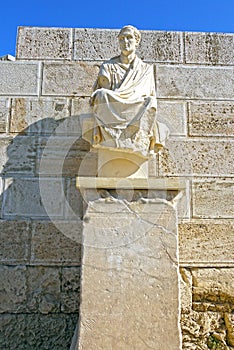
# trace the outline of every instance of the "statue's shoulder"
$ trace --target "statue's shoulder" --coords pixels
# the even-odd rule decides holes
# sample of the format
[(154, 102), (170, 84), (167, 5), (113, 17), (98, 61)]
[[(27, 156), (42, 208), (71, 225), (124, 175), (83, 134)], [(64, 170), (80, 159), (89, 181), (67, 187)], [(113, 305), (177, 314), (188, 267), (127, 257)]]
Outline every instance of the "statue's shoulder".
[(145, 67), (152, 69), (153, 68), (153, 64), (147, 63), (143, 61), (141, 62), (143, 63)]
[(106, 66), (110, 65), (117, 64), (120, 62), (120, 56), (116, 56), (108, 60), (103, 62), (102, 65), (102, 66)]
[(139, 67), (137, 68), (143, 71), (144, 72), (149, 71), (153, 71), (153, 65), (145, 62), (140, 58), (137, 55), (135, 61), (135, 66)]

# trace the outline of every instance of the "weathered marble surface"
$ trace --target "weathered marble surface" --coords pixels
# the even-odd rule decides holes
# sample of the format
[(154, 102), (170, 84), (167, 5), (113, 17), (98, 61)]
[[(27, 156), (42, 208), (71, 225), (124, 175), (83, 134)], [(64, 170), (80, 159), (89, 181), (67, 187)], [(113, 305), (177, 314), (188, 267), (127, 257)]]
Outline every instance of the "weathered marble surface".
[(191, 176), (196, 177), (203, 176), (232, 177), (234, 174), (233, 153), (234, 155), (234, 144), (233, 140), (227, 139), (205, 139), (201, 141), (199, 138), (192, 138), (188, 139), (180, 138), (170, 138), (167, 143), (167, 148), (165, 148), (159, 156), (159, 174), (162, 176)]
[(196, 311), (214, 311), (227, 312), (232, 313), (234, 310), (234, 287), (233, 289), (234, 281), (233, 269), (227, 268), (216, 269), (214, 268), (201, 268), (199, 269), (195, 269), (192, 271), (193, 283), (193, 309)]
[(30, 226), (29, 222), (25, 221), (13, 221), (15, 220), (10, 221), (0, 220), (1, 241), (0, 244), (0, 261), (12, 264), (21, 264), (29, 262), (30, 256)]
[(0, 98), (0, 133), (3, 133), (8, 131), (8, 122), (10, 114), (10, 99), (8, 98)]
[(234, 137), (234, 101), (214, 101), (200, 102), (194, 101), (189, 103), (189, 124), (188, 124), (190, 136), (204, 136), (208, 137), (212, 136), (229, 137)]
[(69, 100), (65, 98), (13, 98), (11, 108), (10, 133), (17, 133), (21, 132), (26, 133), (52, 133), (56, 125), (55, 121), (64, 118), (69, 117)]
[(58, 60), (72, 60), (72, 28), (63, 28), (23, 27), (18, 27), (18, 32), (17, 53), (16, 51), (17, 58), (22, 60), (25, 59), (47, 59), (47, 60), (56, 58)]
[(199, 349), (203, 350), (212, 349), (229, 350), (233, 349), (233, 338), (234, 334), (233, 325), (233, 268), (220, 267), (218, 268), (181, 268), (181, 274), (182, 308), (181, 323), (183, 338), (183, 350), (195, 350)]
[(186, 63), (208, 64), (215, 65), (234, 65), (234, 38), (233, 34), (213, 33), (185, 33), (185, 59)]
[(42, 95), (48, 96), (55, 96), (59, 95), (64, 96), (90, 96), (95, 79), (98, 72), (98, 67), (97, 63), (93, 62), (89, 62), (65, 63), (61, 64), (57, 63), (49, 63), (50, 62), (44, 64), (43, 74)]
[[(48, 218), (48, 215), (56, 219), (63, 218), (63, 213), (64, 201), (61, 181), (57, 179), (45, 178), (41, 179), (40, 184), (37, 178), (26, 177), (24, 178), (6, 178), (5, 185), (7, 189), (5, 195), (5, 199), (3, 211), (4, 211), (3, 216), (8, 218), (11, 217), (43, 218)], [(43, 204), (41, 195), (42, 195), (41, 189), (43, 188), (44, 192), (44, 197), (43, 195), (44, 204)], [(50, 211), (46, 211), (45, 205)]]
[(8, 62), (0, 61), (0, 95), (37, 95), (39, 91), (39, 86), (40, 68), (39, 63), (23, 62)]
[(178, 267), (176, 213), (174, 208), (168, 201), (157, 199), (149, 203), (133, 202), (106, 198), (89, 203), (84, 219), (83, 244), (82, 279), (82, 296), (79, 341), (79, 349), (137, 349), (176, 350), (180, 349), (180, 339), (178, 323), (179, 319)]
[(197, 218), (220, 218), (233, 219), (234, 215), (234, 202), (233, 198), (234, 182), (232, 178), (228, 179), (220, 179), (216, 180), (210, 179), (198, 181), (194, 181), (193, 186), (193, 197), (192, 201), (193, 205), (193, 211), (192, 215)]
[(64, 348), (69, 348), (72, 335), (76, 326), (78, 317), (76, 313), (70, 314), (52, 314), (47, 315), (37, 314), (22, 314), (24, 315), (6, 314), (2, 315), (0, 322), (0, 347), (3, 349), (29, 350), (34, 349), (47, 350), (48, 348), (51, 350), (64, 350)]
[[(234, 236), (234, 222), (230, 219), (219, 220), (205, 219), (203, 220), (198, 219), (191, 221), (183, 222), (179, 224), (179, 239), (180, 263), (184, 266), (232, 266), (234, 259), (234, 252), (233, 248)], [(220, 215), (222, 209), (220, 207)], [(216, 201), (219, 203), (218, 198)], [(217, 207), (216, 209), (218, 214)]]
[[(73, 33), (73, 28), (19, 27), (18, 32), (17, 50), (16, 54), (18, 59), (29, 60), (35, 59), (50, 60), (54, 59), (57, 60), (104, 60), (110, 57), (118, 54), (118, 47), (114, 42), (118, 34), (118, 30), (85, 28), (75, 28)], [(143, 42), (142, 46), (139, 50), (140, 57), (145, 60), (159, 62), (178, 63), (185, 62), (189, 64), (228, 65), (233, 65), (234, 59), (233, 51), (234, 45), (233, 34), (215, 33), (200, 33), (184, 32), (145, 30), (141, 31)]]
[(234, 92), (234, 82), (233, 67), (216, 67), (218, 68), (203, 66), (197, 66), (195, 65), (191, 66), (185, 65), (181, 66), (163, 65), (157, 65), (156, 74), (158, 97), (162, 98), (181, 99), (210, 99), (214, 100), (216, 99), (233, 100)]

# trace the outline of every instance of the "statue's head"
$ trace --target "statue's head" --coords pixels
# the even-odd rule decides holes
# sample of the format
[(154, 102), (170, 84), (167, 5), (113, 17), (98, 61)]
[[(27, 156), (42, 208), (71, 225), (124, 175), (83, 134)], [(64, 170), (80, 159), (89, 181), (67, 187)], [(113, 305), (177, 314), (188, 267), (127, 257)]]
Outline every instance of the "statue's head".
[[(122, 37), (132, 35), (134, 37), (135, 41), (135, 46), (136, 48), (139, 44), (141, 39), (141, 35), (138, 29), (133, 26), (129, 25), (125, 26), (124, 26), (120, 31), (118, 35), (119, 43), (121, 40)], [(120, 42), (120, 47), (121, 47), (121, 43)]]

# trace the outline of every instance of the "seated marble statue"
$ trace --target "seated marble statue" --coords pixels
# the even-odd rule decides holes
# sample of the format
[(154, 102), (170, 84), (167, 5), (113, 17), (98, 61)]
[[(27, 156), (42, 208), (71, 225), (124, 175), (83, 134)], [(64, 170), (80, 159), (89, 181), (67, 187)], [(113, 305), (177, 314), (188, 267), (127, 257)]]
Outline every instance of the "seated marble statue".
[(98, 77), (94, 87), (94, 91), (91, 97), (91, 102), (95, 119), (95, 125), (93, 133), (93, 147), (100, 148), (113, 148), (130, 152), (136, 152), (144, 157), (148, 157), (149, 153), (156, 152), (162, 148), (168, 136), (169, 132), (168, 128), (163, 124), (157, 122), (156, 117), (157, 102), (156, 97), (154, 78), (153, 66), (143, 62), (136, 54), (136, 49), (140, 42), (141, 36), (140, 32), (134, 27), (129, 25), (122, 28), (118, 36), (120, 50), (121, 52), (119, 56), (112, 58), (101, 65)]

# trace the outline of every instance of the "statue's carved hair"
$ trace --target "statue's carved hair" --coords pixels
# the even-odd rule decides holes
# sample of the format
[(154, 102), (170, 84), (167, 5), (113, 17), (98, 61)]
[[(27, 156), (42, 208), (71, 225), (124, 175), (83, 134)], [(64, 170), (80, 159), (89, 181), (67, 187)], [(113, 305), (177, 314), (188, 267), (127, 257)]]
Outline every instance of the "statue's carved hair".
[(120, 31), (118, 35), (118, 38), (124, 30), (129, 29), (133, 31), (136, 41), (137, 45), (139, 45), (141, 38), (141, 34), (139, 30), (135, 27), (131, 25), (126, 25), (128, 26), (124, 26)]

